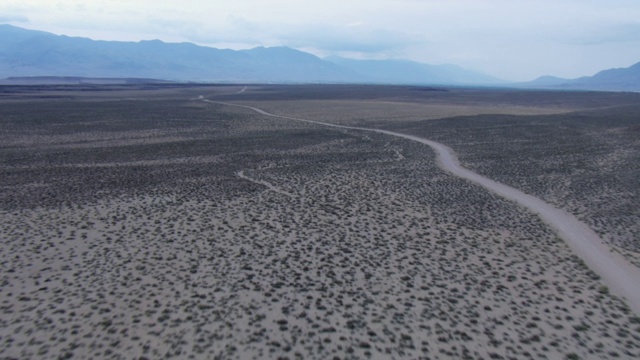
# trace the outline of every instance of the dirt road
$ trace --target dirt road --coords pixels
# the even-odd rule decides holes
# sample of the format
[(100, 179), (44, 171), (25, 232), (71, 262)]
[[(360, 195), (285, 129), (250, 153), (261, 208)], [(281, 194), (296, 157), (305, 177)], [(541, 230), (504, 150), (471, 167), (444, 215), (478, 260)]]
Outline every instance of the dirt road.
[(345, 126), (305, 119), (273, 114), (255, 107), (207, 100), (202, 100), (207, 102), (249, 109), (266, 116), (317, 124), (335, 128), (374, 132), (407, 139), (425, 144), (431, 147), (436, 151), (440, 168), (454, 175), (468, 180), (487, 189), (504, 198), (515, 202), (535, 213), (554, 230), (587, 265), (591, 270), (600, 275), (603, 281), (610, 289), (612, 293), (625, 298), (629, 306), (636, 314), (640, 314), (640, 269), (630, 263), (623, 257), (614, 251), (591, 229), (572, 215), (547, 203), (540, 199), (480, 175), (461, 166), (453, 150), (442, 144), (426, 139), (415, 136), (385, 130), (368, 128)]

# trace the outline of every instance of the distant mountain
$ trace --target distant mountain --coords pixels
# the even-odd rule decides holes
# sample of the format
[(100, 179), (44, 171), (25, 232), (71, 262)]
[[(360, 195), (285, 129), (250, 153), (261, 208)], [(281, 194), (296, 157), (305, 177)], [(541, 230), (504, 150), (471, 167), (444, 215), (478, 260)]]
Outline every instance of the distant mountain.
[(470, 71), (454, 65), (433, 65), (403, 60), (358, 60), (339, 57), (329, 57), (324, 59), (334, 63), (366, 77), (375, 82), (386, 83), (417, 84), (473, 85), (493, 85), (506, 83), (505, 81), (476, 72)]
[(532, 81), (513, 85), (517, 87), (532, 88), (560, 89), (575, 90), (615, 91), (640, 91), (640, 62), (627, 68), (611, 69), (602, 71), (590, 77), (583, 77), (576, 79), (566, 79), (550, 76), (544, 76)]
[(543, 88), (552, 87), (564, 84), (571, 81), (571, 80), (563, 78), (552, 76), (543, 76), (528, 82), (515, 84), (519, 87)]
[(0, 25), (0, 78), (17, 77), (51, 77), (120, 78), (143, 78), (185, 81), (307, 83), (313, 82), (328, 83), (370, 83), (472, 85), (499, 83), (496, 79), (451, 65), (430, 65), (401, 60), (367, 61), (334, 58), (323, 60), (311, 54), (286, 47), (258, 48), (237, 51), (198, 46), (190, 43), (167, 43), (157, 40), (134, 42), (98, 41), (85, 38), (61, 36), (41, 31), (28, 30), (8, 25)]
[(361, 80), (359, 76), (313, 55), (285, 47), (265, 48), (237, 51), (204, 47), (188, 43), (167, 43), (157, 40), (134, 42), (96, 41), (85, 38), (61, 36), (39, 31), (26, 30), (8, 25), (0, 25), (0, 77), (45, 76), (114, 77), (127, 77), (181, 80), (242, 82), (343, 82)]
[(570, 83), (561, 85), (563, 87), (567, 86), (573, 88), (595, 90), (635, 91), (640, 91), (640, 62), (627, 68), (610, 69), (602, 71), (590, 77), (584, 77), (571, 81)]

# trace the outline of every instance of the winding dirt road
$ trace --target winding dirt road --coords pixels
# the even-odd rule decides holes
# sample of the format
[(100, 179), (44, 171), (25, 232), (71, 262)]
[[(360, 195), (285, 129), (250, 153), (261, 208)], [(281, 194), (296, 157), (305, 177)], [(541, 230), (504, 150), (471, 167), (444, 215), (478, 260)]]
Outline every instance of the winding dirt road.
[(340, 125), (305, 119), (273, 114), (258, 108), (249, 106), (201, 99), (207, 102), (250, 109), (262, 115), (284, 119), (317, 124), (335, 128), (373, 132), (403, 138), (425, 144), (433, 148), (437, 153), (438, 161), (441, 168), (449, 173), (468, 180), (485, 188), (506, 199), (514, 201), (539, 215), (541, 219), (553, 229), (587, 265), (591, 270), (600, 275), (603, 281), (610, 289), (612, 293), (625, 299), (630, 307), (635, 313), (640, 315), (640, 269), (630, 263), (618, 253), (612, 252), (610, 247), (591, 229), (572, 215), (547, 203), (540, 199), (522, 192), (514, 188), (494, 181), (462, 167), (453, 150), (443, 144), (415, 136), (384, 130)]

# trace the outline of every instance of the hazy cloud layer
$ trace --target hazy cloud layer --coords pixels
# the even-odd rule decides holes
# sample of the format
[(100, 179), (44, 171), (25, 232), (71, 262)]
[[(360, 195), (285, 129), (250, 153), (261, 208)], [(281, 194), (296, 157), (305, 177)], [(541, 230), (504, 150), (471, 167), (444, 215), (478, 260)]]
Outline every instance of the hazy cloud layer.
[(0, 15), (0, 23), (24, 23), (29, 21), (27, 17), (22, 15)]
[(577, 44), (582, 45), (599, 45), (611, 43), (636, 43), (640, 42), (640, 21), (635, 23), (618, 24), (599, 29), (595, 29), (589, 34), (582, 34), (576, 41)]
[(214, 1), (202, 0), (119, 0), (101, 1), (59, 0), (51, 2), (42, 0), (3, 0), (0, 4), (0, 22), (63, 34), (101, 39), (134, 41), (157, 38), (169, 42), (188, 41), (210, 46), (238, 48), (283, 45), (303, 49), (321, 55), (348, 55), (360, 58), (404, 58), (429, 63), (454, 63), (507, 79), (524, 80), (547, 74), (568, 77), (588, 75), (605, 68), (628, 66), (640, 60), (640, 0), (441, 0), (326, 0), (319, 2), (284, 0), (259, 1), (255, 0)]
[(356, 52), (373, 55), (383, 53), (391, 53), (409, 46), (420, 44), (424, 44), (425, 40), (418, 36), (389, 30), (372, 28), (363, 23), (354, 23), (341, 26), (318, 26), (302, 27), (293, 32), (283, 32), (277, 35), (284, 43), (296, 47), (302, 47), (315, 48), (320, 51), (331, 52)]

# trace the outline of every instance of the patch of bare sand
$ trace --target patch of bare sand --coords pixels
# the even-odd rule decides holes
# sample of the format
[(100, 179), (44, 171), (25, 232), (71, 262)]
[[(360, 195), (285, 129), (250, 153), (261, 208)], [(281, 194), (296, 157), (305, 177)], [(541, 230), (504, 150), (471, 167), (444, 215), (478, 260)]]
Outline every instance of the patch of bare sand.
[(266, 101), (262, 102), (234, 101), (234, 103), (257, 107), (273, 113), (319, 121), (325, 121), (337, 124), (348, 125), (357, 125), (374, 124), (378, 122), (431, 120), (461, 116), (469, 116), (485, 114), (535, 115), (559, 114), (571, 112), (576, 110), (575, 108), (551, 106), (530, 106), (514, 105), (507, 103), (466, 103), (458, 104), (439, 101), (435, 102), (410, 102), (379, 100), (361, 100), (357, 101), (349, 100), (298, 100), (294, 101)]

